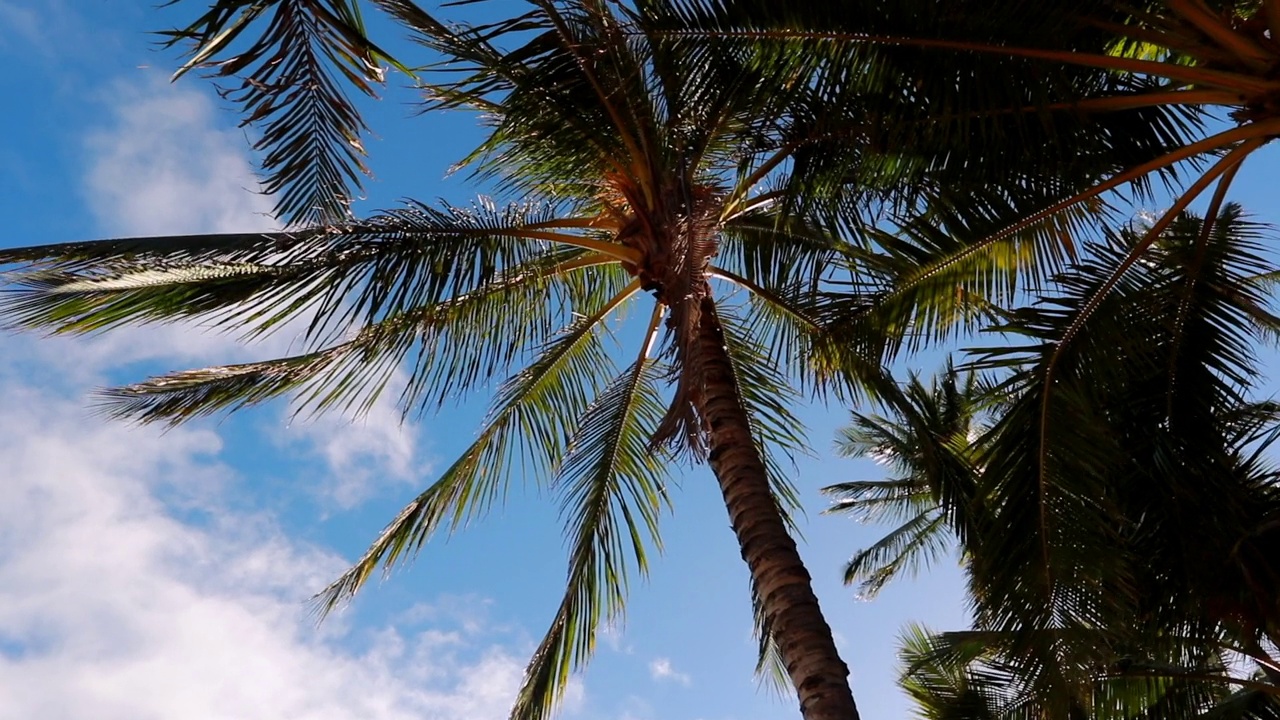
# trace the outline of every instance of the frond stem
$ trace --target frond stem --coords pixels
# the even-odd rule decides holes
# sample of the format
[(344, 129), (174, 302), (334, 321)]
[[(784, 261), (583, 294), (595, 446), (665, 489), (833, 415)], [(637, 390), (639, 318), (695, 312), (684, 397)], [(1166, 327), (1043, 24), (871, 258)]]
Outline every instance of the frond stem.
[(1231, 105), (1239, 101), (1239, 94), (1221, 89), (1182, 89), (1142, 93), (1117, 95), (1109, 97), (1054, 103), (1042, 106), (1025, 106), (1019, 109), (1020, 112), (1033, 112), (1041, 110), (1115, 111), (1164, 105)]
[(1165, 155), (1120, 173), (1086, 191), (1059, 202), (993, 234), (908, 279), (908, 286), (925, 279), (978, 252), (1067, 208), (1098, 196), (1110, 190), (1148, 174), (1165, 168), (1192, 157), (1214, 151), (1236, 142), (1258, 140), (1264, 144), (1270, 136), (1280, 132), (1280, 117), (1236, 127), (1185, 146)]
[(621, 244), (570, 234), (528, 229), (508, 231), (502, 233), (515, 237), (542, 240), (558, 244), (590, 250), (611, 256), (616, 259), (634, 264), (638, 264), (643, 258), (643, 253), (636, 249)]
[(1108, 678), (1141, 677), (1171, 678), (1228, 684), (1238, 686), (1280, 698), (1280, 687), (1267, 683), (1224, 675), (1163, 670), (1156, 669), (1149, 671), (1130, 671), (1118, 673), (1110, 673), (1103, 676)]
[(1198, 234), (1192, 262), (1188, 270), (1182, 297), (1180, 301), (1173, 328), (1173, 335), (1167, 371), (1169, 379), (1166, 391), (1166, 418), (1172, 418), (1174, 389), (1177, 382), (1178, 355), (1182, 345), (1184, 327), (1190, 307), (1195, 287), (1206, 256), (1209, 241), (1219, 212), (1229, 188), (1242, 163), (1235, 163), (1221, 176), (1204, 216), (1201, 230)]
[(787, 192), (780, 190), (775, 190), (756, 196), (748, 201), (739, 203), (737, 209), (726, 208), (722, 212), (721, 223), (728, 223), (748, 213), (771, 204), (779, 198), (786, 196)]
[(1262, 79), (1244, 74), (1124, 57), (1067, 51), (996, 45), (978, 42), (874, 35), (860, 33), (783, 30), (700, 30), (692, 31), (680, 30), (654, 34), (688, 37), (729, 38), (769, 40), (799, 40), (860, 42), (870, 44), (951, 50), (1061, 62), (1073, 65), (1159, 77), (1190, 84), (1205, 85), (1235, 92), (1263, 94), (1280, 90), (1280, 81)]
[(657, 338), (659, 328), (664, 311), (665, 305), (660, 302), (656, 302), (649, 322), (644, 335), (645, 339), (641, 349), (640, 358), (641, 362), (650, 357), (651, 352)]
[(781, 296), (746, 278), (717, 266), (711, 266), (707, 269), (713, 277), (717, 277), (742, 287), (750, 292), (759, 296), (785, 311), (789, 315), (815, 330), (820, 329), (820, 325), (814, 319), (803, 314), (786, 302)]
[(604, 215), (598, 215), (591, 217), (558, 218), (553, 220), (528, 224), (523, 227), (531, 229), (570, 228), (582, 228), (597, 229), (601, 228), (614, 229), (620, 224)]
[(723, 207), (721, 214), (721, 223), (737, 215), (736, 210), (740, 202), (750, 190), (789, 157), (803, 143), (795, 142), (790, 142), (785, 144), (769, 158), (759, 166), (745, 179), (736, 185)]
[(1211, 10), (1200, 0), (1167, 0), (1169, 9), (1199, 31), (1205, 34), (1221, 47), (1255, 70), (1266, 71), (1274, 61), (1274, 57), (1247, 37), (1222, 22), (1221, 16)]

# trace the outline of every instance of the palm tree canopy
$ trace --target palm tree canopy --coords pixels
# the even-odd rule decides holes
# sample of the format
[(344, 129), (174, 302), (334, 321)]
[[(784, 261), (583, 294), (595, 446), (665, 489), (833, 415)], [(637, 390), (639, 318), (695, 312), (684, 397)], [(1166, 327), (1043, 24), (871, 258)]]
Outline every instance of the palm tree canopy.
[(861, 522), (902, 522), (879, 541), (855, 554), (845, 568), (845, 584), (859, 584), (859, 595), (870, 599), (903, 569), (913, 573), (941, 557), (959, 537), (962, 541), (970, 535), (975, 513), (981, 513), (976, 494), (979, 469), (974, 463), (972, 442), (982, 433), (983, 406), (989, 402), (975, 373), (960, 376), (949, 363), (940, 377), (927, 387), (915, 373), (909, 377), (905, 386), (882, 388), (879, 400), (889, 412), (889, 417), (854, 411), (851, 424), (838, 431), (837, 452), (844, 457), (871, 457), (894, 474), (886, 480), (866, 480), (840, 483), (822, 489), (835, 499), (827, 512), (849, 514)]
[[(403, 562), (437, 531), (457, 529), (505, 497), (511, 481), (528, 475), (560, 499), (570, 554), (565, 596), (528, 670), (512, 716), (543, 718), (594, 648), (598, 627), (621, 613), (629, 576), (644, 572), (658, 543), (658, 520), (669, 503), (664, 449), (717, 463), (717, 416), (745, 412), (746, 450), (760, 468), (767, 506), (785, 540), (785, 515), (797, 501), (778, 459), (804, 444), (789, 406), (791, 378), (819, 388), (840, 369), (838, 348), (822, 345), (816, 291), (853, 246), (836, 236), (829, 215), (788, 211), (767, 188), (778, 176), (762, 153), (742, 151), (775, 142), (780, 121), (753, 80), (678, 48), (638, 41), (642, 17), (589, 3), (537, 4), (521, 17), (486, 27), (446, 26), (409, 3), (383, 3), (429, 47), (455, 63), (441, 81), (426, 85), (429, 109), (471, 108), (486, 113), (492, 134), (468, 160), (514, 202), (499, 203), (483, 198), (468, 206), (414, 203), (366, 219), (304, 215), (301, 226), (277, 233), (118, 239), (0, 251), (0, 264), (13, 264), (0, 313), (8, 326), (84, 334), (126, 324), (196, 320), (252, 336), (302, 326), (299, 353), (250, 363), (176, 372), (105, 392), (98, 398), (104, 413), (136, 421), (173, 423), (291, 395), (300, 411), (365, 410), (404, 371), (398, 402), (405, 413), (427, 412), (468, 393), (499, 386), (477, 440), (391, 522), (361, 559), (318, 598), (324, 611), (350, 596), (377, 570)], [(647, 292), (656, 300), (633, 320), (618, 322)], [(771, 610), (761, 615), (762, 630), (781, 633), (782, 620)], [(714, 376), (719, 378), (720, 405), (702, 411)], [(278, 12), (305, 7), (322, 14), (323, 3), (279, 3)], [(716, 303), (712, 286), (738, 295)], [(804, 363), (811, 348), (827, 365)]]
[[(1279, 319), (1269, 310), (1273, 263), (1262, 242), (1269, 230), (1247, 220), (1238, 206), (1227, 204), (1211, 223), (1185, 213), (1161, 233), (1142, 263), (1130, 264), (1109, 293), (1099, 296), (1098, 287), (1114, 280), (1148, 229), (1126, 228), (1085, 248), (1085, 258), (1057, 276), (1036, 304), (1010, 313), (1002, 331), (1026, 342), (978, 351), (977, 368), (997, 374), (1002, 404), (988, 406), (992, 424), (970, 444), (953, 442), (957, 406), (953, 373), (928, 389), (915, 378), (899, 394), (891, 418), (860, 416), (849, 431), (850, 449), (865, 452), (893, 448), (903, 476), (868, 489), (866, 482), (835, 490), (854, 494), (838, 507), (857, 511), (888, 510), (912, 518), (941, 519), (949, 505), (956, 510), (943, 527), (906, 523), (857, 559), (888, 574), (945, 534), (960, 537), (975, 611), (975, 632), (908, 637), (906, 686), (929, 717), (1170, 717), (1211, 716), (1270, 717), (1275, 713), (1277, 621), (1277, 473), (1266, 454), (1276, 439), (1277, 406), (1251, 397), (1259, 382), (1258, 346), (1274, 340)], [(937, 457), (962, 457), (964, 473), (939, 473)], [(1247, 660), (1258, 676), (1242, 675), (1231, 658)]]
[[(931, 61), (933, 46), (878, 40), (917, 29), (922, 17), (934, 33), (979, 32), (981, 43), (1005, 42), (1027, 5), (1014, 3), (988, 28), (911, 1), (888, 13), (861, 7), (779, 11), (774, 3), (531, 1), (514, 17), (479, 26), (446, 24), (407, 0), (373, 0), (437, 58), (420, 72), (427, 110), (475, 110), (490, 134), (464, 161), (503, 198), (464, 206), (414, 203), (358, 220), (346, 209), (359, 184), (362, 122), (339, 82), (370, 93), (386, 55), (367, 38), (354, 0), (220, 0), (170, 38), (195, 44), (187, 66), (242, 79), (226, 91), (261, 128), (267, 183), (290, 230), (270, 234), (133, 238), (0, 251), (0, 264), (16, 264), (0, 314), (10, 326), (91, 333), (130, 323), (199, 319), (252, 337), (296, 322), (305, 326), (299, 354), (252, 363), (174, 373), (104, 393), (104, 411), (140, 421), (175, 422), (290, 394), (304, 411), (366, 408), (406, 368), (399, 404), (406, 413), (427, 411), (466, 393), (498, 385), (490, 414), (472, 446), (390, 524), (364, 557), (321, 597), (326, 608), (350, 595), (376, 570), (407, 558), (437, 530), (456, 528), (500, 500), (515, 473), (530, 472), (561, 498), (570, 552), (567, 593), (526, 677), (514, 714), (541, 718), (593, 648), (598, 623), (620, 612), (629, 573), (644, 571), (668, 496), (656, 448), (722, 464), (723, 437), (735, 436), (773, 493), (762, 504), (795, 555), (779, 515), (795, 502), (774, 455), (803, 444), (788, 406), (792, 382), (815, 392), (859, 383), (882, 388), (880, 365), (899, 350), (976, 324), (1017, 293), (1017, 282), (1078, 253), (1070, 238), (1101, 206), (1102, 193), (1211, 150), (1263, 142), (1254, 129), (1205, 146), (1191, 144), (1200, 116), (1176, 103), (1101, 104), (1098, 116), (1080, 112), (1081, 103), (1150, 91), (1164, 78), (1206, 78), (1204, 68), (1148, 76), (1114, 72), (1114, 64), (1062, 62), (1061, 51), (1116, 58), (1115, 29), (1082, 23), (1054, 36), (1058, 55), (964, 50), (953, 63)], [(616, 349), (608, 328), (646, 292), (656, 301), (633, 322), (635, 345)], [(1057, 7), (1023, 29), (1040, 42), (1064, 11)], [(1229, 177), (1244, 155), (1231, 150), (1204, 178)], [(1000, 485), (989, 492), (1003, 510), (1027, 497)], [(740, 431), (716, 427), (726, 408), (747, 419)], [(1169, 224), (1162, 219), (1130, 253), (1146, 250)], [(780, 632), (770, 609), (760, 616), (765, 633)], [(1098, 304), (1089, 301), (1077, 324), (1082, 328)]]

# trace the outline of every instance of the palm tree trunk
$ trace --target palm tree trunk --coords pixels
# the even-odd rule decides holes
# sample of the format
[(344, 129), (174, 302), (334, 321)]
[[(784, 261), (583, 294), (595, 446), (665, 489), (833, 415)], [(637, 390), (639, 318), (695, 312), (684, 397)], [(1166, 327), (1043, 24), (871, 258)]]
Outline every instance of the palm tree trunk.
[(719, 483), (739, 545), (784, 664), (797, 693), (804, 720), (857, 720), (858, 714), (848, 681), (848, 669), (837, 653), (831, 629), (823, 617), (809, 577), (771, 490), (763, 460), (755, 443), (712, 298), (703, 298), (698, 343), (704, 383), (699, 399), (699, 411), (709, 430), (709, 462)]

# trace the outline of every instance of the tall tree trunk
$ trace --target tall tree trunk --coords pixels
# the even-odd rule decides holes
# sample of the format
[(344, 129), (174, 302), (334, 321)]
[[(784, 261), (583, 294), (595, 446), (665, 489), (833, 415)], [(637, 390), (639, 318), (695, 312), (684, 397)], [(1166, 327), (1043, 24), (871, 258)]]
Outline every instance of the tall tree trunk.
[(770, 488), (765, 465), (752, 436), (748, 415), (743, 405), (713, 299), (704, 297), (697, 341), (704, 384), (697, 402), (709, 431), (709, 462), (719, 483), (740, 548), (788, 674), (798, 695), (804, 720), (857, 720), (858, 714), (848, 681), (848, 669), (837, 653), (832, 632), (821, 611), (808, 574)]

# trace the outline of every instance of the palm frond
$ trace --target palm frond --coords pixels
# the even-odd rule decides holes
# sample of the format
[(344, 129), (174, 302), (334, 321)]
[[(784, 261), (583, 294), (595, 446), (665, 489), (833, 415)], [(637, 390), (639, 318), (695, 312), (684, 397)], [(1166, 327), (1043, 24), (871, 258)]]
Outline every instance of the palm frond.
[(555, 245), (629, 257), (621, 246), (601, 240), (589, 232), (559, 232), (547, 228), (557, 219), (548, 205), (512, 205), (499, 209), (484, 202), (471, 207), (412, 205), (364, 220), (295, 232), (254, 235), (214, 235), (115, 240), (24, 248), (0, 253), (0, 264), (22, 263), (3, 277), (8, 287), (0, 298), (0, 319), (13, 326), (73, 333), (99, 331), (128, 322), (149, 322), (188, 318), (224, 311), (210, 319), (215, 327), (248, 327), (251, 336), (306, 314), (313, 316), (306, 337), (318, 342), (361, 325), (467, 293), (492, 282), (502, 272), (534, 261)]
[[(218, 0), (187, 26), (161, 32), (166, 46), (185, 45), (188, 60), (175, 74), (175, 79), (193, 70), (205, 70), (217, 78), (239, 77), (239, 84), (220, 88), (221, 95), (239, 106), (246, 119), (241, 123), (262, 128), (254, 149), (264, 152), (265, 192), (276, 196), (276, 213), (287, 225), (306, 226), (343, 222), (349, 218), (352, 195), (361, 188), (361, 174), (367, 174), (362, 136), (368, 129), (342, 86), (373, 97), (375, 84), (383, 83), (382, 61), (408, 71), (367, 38), (358, 0)], [(260, 32), (246, 44), (235, 42), (251, 36), (255, 28)]]
[(640, 288), (635, 281), (591, 314), (579, 319), (543, 348), (539, 356), (502, 388), (478, 438), (432, 485), (402, 510), (354, 565), (315, 598), (322, 615), (356, 593), (380, 564), (387, 570), (417, 552), (440, 526), (457, 528), (486, 511), (494, 501), (503, 496), (514, 465), (539, 474), (547, 474), (561, 462), (574, 426), (590, 406), (595, 393), (612, 376), (613, 364), (600, 338), (602, 321)]
[(855, 554), (846, 564), (843, 579), (846, 585), (858, 584), (857, 595), (860, 599), (873, 599), (885, 585), (904, 571), (913, 576), (939, 559), (953, 546), (953, 536), (945, 515), (937, 509), (930, 509), (920, 513), (888, 533), (875, 543)]
[[(408, 369), (407, 381), (399, 401), (403, 413), (421, 410), (508, 373), (515, 362), (553, 336), (556, 313), (547, 313), (548, 298), (558, 298), (570, 307), (594, 307), (622, 289), (621, 277), (599, 267), (609, 261), (589, 252), (574, 250), (551, 253), (501, 274), (493, 281), (467, 294), (391, 316), (365, 327), (343, 343), (300, 355), (250, 363), (176, 372), (98, 393), (99, 407), (110, 416), (145, 423), (160, 421), (175, 425), (193, 418), (253, 405), (287, 394), (297, 395), (296, 411), (316, 413), (331, 409), (366, 412), (399, 370)], [(417, 357), (405, 369), (405, 360), (412, 354)]]
[(757, 641), (757, 660), (754, 672), (758, 682), (766, 688), (780, 696), (785, 694), (790, 685), (790, 679), (782, 653), (760, 596), (753, 586), (752, 591), (753, 623), (753, 633)]
[(904, 634), (901, 656), (906, 667), (901, 680), (928, 717), (990, 717), (1017, 720), (1084, 716), (1117, 720), (1176, 720), (1188, 718), (1271, 717), (1275, 709), (1273, 687), (1232, 673), (1218, 652), (1204, 650), (1201, 640), (1174, 635), (1148, 639), (1136, 647), (1117, 646), (1104, 628), (1043, 629), (1031, 634), (970, 631), (931, 634), (915, 626)]
[(823, 493), (834, 498), (831, 505), (823, 513), (836, 513), (852, 515), (856, 521), (867, 523), (889, 520), (905, 520), (916, 515), (921, 507), (935, 506), (932, 490), (916, 476), (877, 481), (863, 480), (835, 484), (822, 488)]
[(538, 720), (547, 717), (563, 693), (572, 672), (583, 666), (594, 652), (597, 629), (602, 622), (617, 620), (623, 611), (630, 571), (647, 574), (649, 548), (661, 549), (658, 533), (659, 514), (671, 504), (666, 492), (665, 465), (652, 451), (648, 442), (665, 409), (656, 385), (662, 373), (656, 362), (642, 358), (608, 386), (582, 416), (556, 477), (557, 490), (563, 494), (562, 510), (571, 547), (565, 595), (548, 632), (531, 658), (511, 718)]

